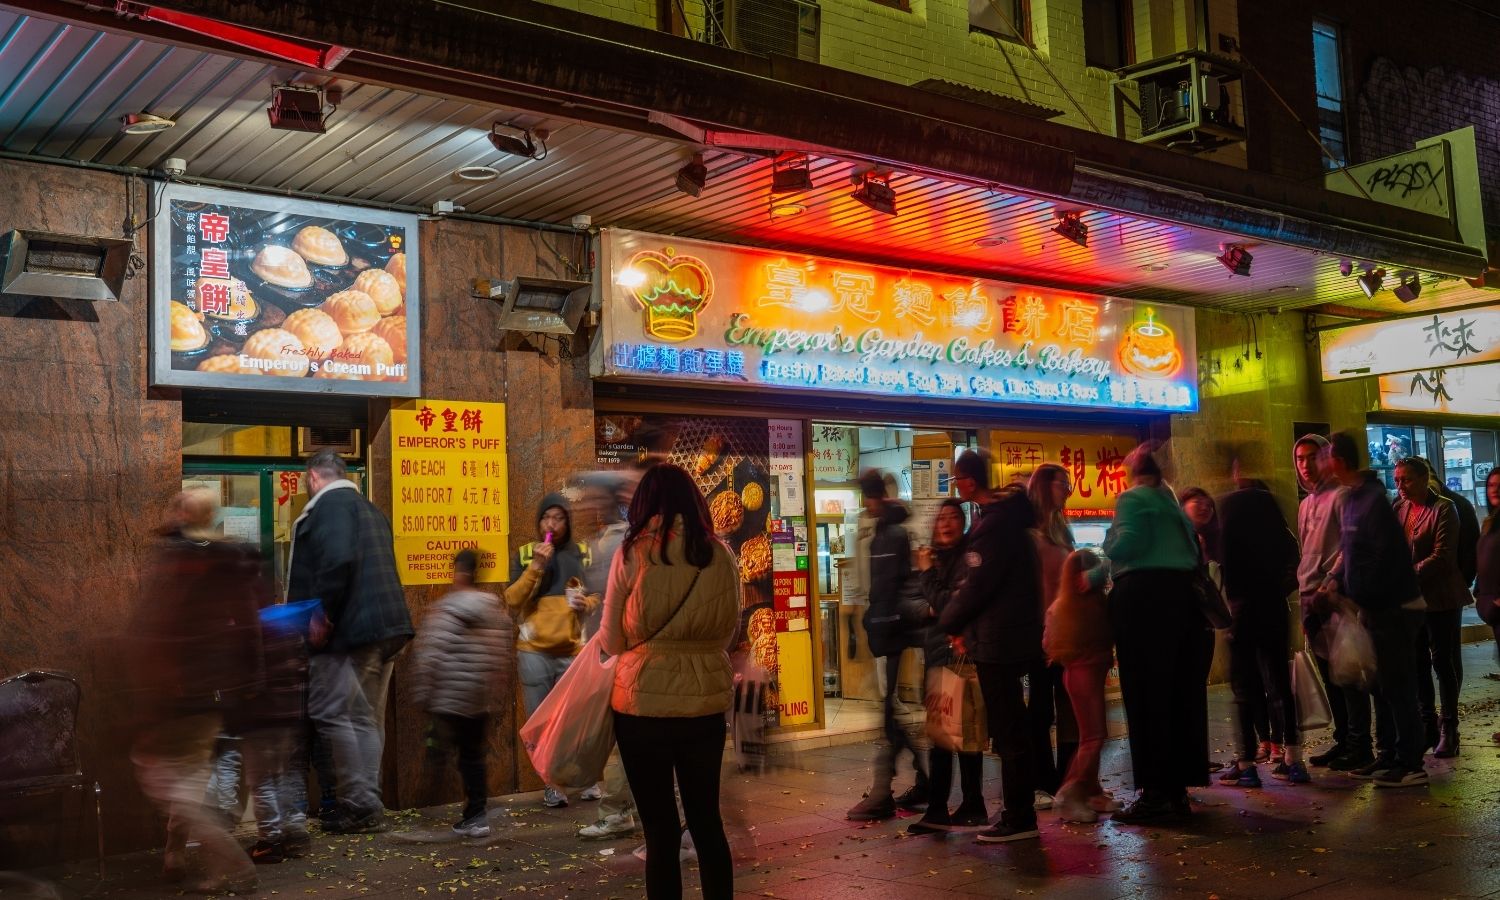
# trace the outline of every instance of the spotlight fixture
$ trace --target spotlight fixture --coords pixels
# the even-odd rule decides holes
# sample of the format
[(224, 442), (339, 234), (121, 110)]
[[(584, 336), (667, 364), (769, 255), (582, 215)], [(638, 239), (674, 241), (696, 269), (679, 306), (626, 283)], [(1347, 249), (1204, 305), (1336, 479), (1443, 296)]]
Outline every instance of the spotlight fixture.
[[(527, 129), (497, 122), (492, 124), (492, 129), (488, 136), (489, 141), (496, 150), (505, 154), (533, 160), (539, 160), (545, 158), (547, 151), (545, 143), (546, 132)], [(507, 129), (518, 133), (519, 137), (501, 133), (498, 129)]]
[(1357, 278), (1360, 287), (1367, 298), (1371, 298), (1382, 289), (1385, 276), (1385, 270), (1381, 268), (1367, 270)]
[(988, 235), (977, 238), (972, 242), (972, 246), (977, 249), (988, 249), (998, 247), (1006, 244), (1008, 239), (1002, 236), (996, 235)]
[(276, 129), (321, 134), (326, 132), (326, 120), (336, 108), (341, 92), (328, 90), (321, 85), (283, 84), (274, 87), (271, 105), (267, 110), (271, 127)]
[(677, 171), (675, 178), (676, 190), (695, 198), (699, 197), (706, 186), (708, 174), (704, 163), (702, 154), (695, 154), (690, 162)]
[(484, 182), (495, 180), (499, 174), (493, 167), (481, 165), (471, 165), (458, 168), (453, 172), (453, 176), (461, 181)]
[(1400, 283), (1394, 290), (1394, 294), (1401, 303), (1410, 303), (1419, 298), (1421, 291), (1420, 275), (1416, 272), (1406, 271), (1399, 274)]
[(768, 214), (772, 219), (788, 218), (800, 215), (806, 211), (806, 207), (803, 203), (785, 201), (777, 202), (773, 201), (769, 206)]
[(889, 182), (892, 173), (887, 171), (871, 170), (860, 176), (859, 185), (851, 194), (852, 198), (873, 211), (892, 216), (897, 215), (896, 204), (896, 194)]
[(1235, 244), (1220, 244), (1221, 254), (1215, 258), (1233, 275), (1249, 277), (1253, 255), (1243, 245)]
[(1059, 211), (1055, 214), (1059, 222), (1051, 230), (1056, 234), (1081, 247), (1087, 248), (1089, 226), (1082, 219), (1082, 213), (1078, 211), (1064, 212)]
[(124, 116), (121, 120), (122, 124), (121, 131), (125, 134), (136, 135), (155, 134), (169, 129), (175, 126), (175, 120), (148, 113), (138, 113)]
[(1353, 268), (1353, 261), (1349, 259), (1341, 259), (1339, 266), (1339, 271), (1342, 277), (1348, 277), (1352, 274)]
[(774, 159), (771, 194), (791, 193), (810, 190), (813, 186), (810, 171), (810, 158), (805, 154), (787, 152)]

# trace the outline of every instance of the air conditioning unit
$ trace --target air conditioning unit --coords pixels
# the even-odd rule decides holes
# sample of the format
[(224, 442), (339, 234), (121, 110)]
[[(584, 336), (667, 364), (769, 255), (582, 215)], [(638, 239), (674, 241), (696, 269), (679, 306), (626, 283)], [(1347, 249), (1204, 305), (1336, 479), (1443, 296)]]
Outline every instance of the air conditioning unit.
[(303, 455), (310, 455), (321, 450), (330, 449), (342, 457), (355, 458), (359, 457), (359, 447), (360, 435), (358, 429), (338, 427), (314, 427), (298, 427), (297, 434), (298, 451)]
[(133, 241), (129, 240), (15, 229), (0, 238), (0, 293), (94, 301), (117, 301), (122, 291)]
[(713, 44), (760, 55), (779, 55), (815, 62), (819, 62), (819, 6), (802, 0), (709, 0), (706, 11), (708, 19), (704, 32), (704, 40)]
[(1137, 116), (1138, 129), (1132, 138), (1135, 142), (1165, 142), (1170, 148), (1198, 152), (1245, 140), (1246, 130), (1233, 120), (1230, 86), (1242, 80), (1243, 72), (1232, 60), (1195, 51), (1134, 65), (1118, 71), (1110, 91), (1111, 114), (1117, 138), (1131, 136), (1127, 124), (1127, 109)]

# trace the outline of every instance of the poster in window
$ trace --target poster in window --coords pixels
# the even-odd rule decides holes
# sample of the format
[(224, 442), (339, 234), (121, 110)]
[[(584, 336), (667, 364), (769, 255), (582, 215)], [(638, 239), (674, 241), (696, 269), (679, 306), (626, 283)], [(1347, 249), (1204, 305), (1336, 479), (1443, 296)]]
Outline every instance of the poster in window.
[(153, 381), (157, 384), (248, 390), (410, 397), (419, 395), (419, 269), (416, 216), (360, 208), (169, 183), (158, 201), (152, 232), (152, 331)]

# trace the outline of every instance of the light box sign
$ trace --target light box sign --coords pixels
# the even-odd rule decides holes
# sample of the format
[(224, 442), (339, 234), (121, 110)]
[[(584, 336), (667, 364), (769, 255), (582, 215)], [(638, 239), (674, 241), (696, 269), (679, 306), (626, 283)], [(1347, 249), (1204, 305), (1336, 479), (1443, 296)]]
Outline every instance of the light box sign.
[(1395, 375), (1387, 375), (1379, 377), (1379, 405), (1382, 410), (1460, 415), (1500, 417), (1500, 362), (1454, 368), (1442, 368)]
[(1319, 334), (1323, 380), (1327, 381), (1419, 371), (1500, 361), (1500, 305), (1495, 306), (1438, 312), (1329, 330)]
[(739, 387), (773, 386), (820, 391), (1059, 406), (1182, 412), (1196, 410), (1198, 399), (1194, 321), (1192, 310), (1004, 283), (607, 229), (603, 234), (605, 317), (601, 339), (594, 346), (593, 371), (597, 377), (657, 381), (680, 381)]
[(415, 216), (169, 183), (164, 189), (153, 224), (152, 369), (155, 384), (213, 388), (409, 397), (419, 394), (418, 220)]
[(1113, 516), (1117, 496), (1130, 487), (1129, 476), (1123, 460), (1140, 442), (1136, 436), (1129, 434), (1078, 434), (1043, 432), (1014, 432), (998, 430), (991, 431), (992, 451), (1000, 485), (1026, 484), (1038, 466), (1048, 463), (1059, 465), (1067, 471), (1073, 492), (1066, 505), (1065, 514), (1071, 517), (1088, 518)]

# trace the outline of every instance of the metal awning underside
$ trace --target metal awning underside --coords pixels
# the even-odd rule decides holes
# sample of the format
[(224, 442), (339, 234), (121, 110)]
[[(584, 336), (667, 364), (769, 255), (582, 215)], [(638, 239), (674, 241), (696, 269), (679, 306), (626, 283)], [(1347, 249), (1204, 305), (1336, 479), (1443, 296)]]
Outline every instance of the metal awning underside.
[[(613, 226), (1040, 283), (1107, 294), (1248, 312), (1331, 304), (1390, 312), (1486, 301), (1495, 296), (1454, 279), (1428, 281), (1419, 302), (1403, 308), (1387, 291), (1372, 301), (1338, 271), (1338, 257), (1207, 228), (1090, 209), (1083, 215), (1091, 230), (1087, 249), (1053, 235), (1056, 209), (1086, 209), (1077, 203), (899, 170), (893, 179), (900, 215), (878, 216), (850, 198), (849, 173), (862, 163), (856, 156), (814, 158), (814, 189), (791, 198), (807, 207), (799, 217), (773, 219), (768, 215), (770, 163), (762, 154), (707, 150), (708, 187), (697, 200), (675, 191), (674, 175), (698, 147), (683, 139), (563, 117), (555, 105), (537, 104), (531, 111), (440, 97), (337, 78), (344, 95), (323, 136), (272, 130), (265, 114), (273, 83), (335, 80), (272, 62), (190, 48), (162, 39), (40, 18), (0, 6), (0, 150), (29, 157), (151, 169), (173, 156), (189, 160), (189, 176), (233, 182), (268, 191), (292, 191), (426, 209), (438, 200), (452, 200), (469, 213), (565, 224), (576, 214), (589, 214), (595, 226)], [(535, 162), (497, 154), (485, 136), (496, 121), (550, 130), (547, 159)], [(121, 134), (120, 116), (147, 111), (177, 120), (176, 128), (148, 137)], [(1246, 243), (1255, 258), (1250, 277), (1232, 277), (1215, 258), (1224, 242)], [(484, 184), (465, 183), (453, 174), (461, 166), (492, 165), (500, 177)], [(1108, 175), (1084, 172), (1078, 183), (1107, 184)]]

